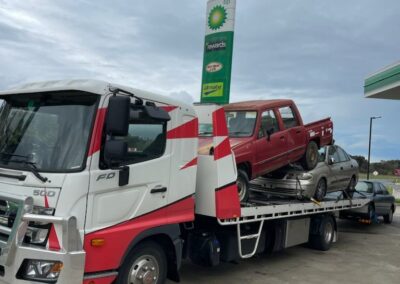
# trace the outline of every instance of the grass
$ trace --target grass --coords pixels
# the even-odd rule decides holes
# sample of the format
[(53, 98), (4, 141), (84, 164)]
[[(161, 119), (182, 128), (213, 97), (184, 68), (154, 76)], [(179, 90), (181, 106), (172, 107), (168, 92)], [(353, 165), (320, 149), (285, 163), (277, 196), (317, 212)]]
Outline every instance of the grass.
[[(394, 182), (393, 183), (399, 182), (397, 183), (400, 183), (400, 178), (399, 176), (389, 175), (379, 175), (375, 176), (372, 174), (370, 174), (370, 179), (391, 180), (390, 181)], [(360, 173), (359, 176), (360, 179), (366, 179), (367, 177), (368, 176), (364, 173)]]

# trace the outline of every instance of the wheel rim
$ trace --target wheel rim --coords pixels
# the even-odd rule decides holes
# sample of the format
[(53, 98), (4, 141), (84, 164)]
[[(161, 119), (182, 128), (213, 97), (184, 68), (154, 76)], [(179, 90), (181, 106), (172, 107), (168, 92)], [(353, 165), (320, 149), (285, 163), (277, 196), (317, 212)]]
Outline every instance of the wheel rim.
[(159, 270), (159, 265), (155, 257), (150, 255), (143, 255), (136, 260), (133, 264), (130, 270), (129, 274), (129, 278), (127, 284), (153, 284), (158, 282), (159, 276), (160, 268)]
[(350, 186), (349, 187), (350, 191), (354, 191), (355, 189), (356, 183), (354, 178), (352, 178), (350, 182)]
[(318, 147), (315, 145), (311, 145), (310, 148), (309, 161), (311, 165), (316, 165), (318, 157)]
[(241, 179), (238, 179), (237, 181), (237, 185), (238, 191), (239, 199), (241, 202), (244, 198), (246, 193), (247, 188), (246, 187), (245, 181), (244, 183)]
[(333, 227), (331, 223), (329, 222), (328, 221), (325, 225), (324, 232), (324, 238), (326, 243), (330, 243), (332, 239), (333, 233)]
[(324, 181), (322, 180), (320, 181), (319, 182), (317, 186), (317, 192), (316, 197), (320, 200), (322, 200), (325, 194), (325, 190), (326, 190)]

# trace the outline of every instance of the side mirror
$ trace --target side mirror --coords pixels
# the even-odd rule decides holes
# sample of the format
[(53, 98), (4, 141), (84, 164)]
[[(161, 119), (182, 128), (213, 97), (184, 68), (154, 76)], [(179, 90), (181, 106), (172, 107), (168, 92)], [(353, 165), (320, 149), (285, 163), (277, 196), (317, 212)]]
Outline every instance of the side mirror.
[(328, 164), (331, 165), (335, 163), (335, 159), (333, 157), (329, 157)]
[(108, 140), (105, 142), (104, 151), (104, 158), (105, 160), (109, 165), (111, 168), (113, 165), (117, 165), (119, 164), (123, 161), (127, 154), (128, 150), (128, 146), (126, 141), (116, 140)]
[(126, 96), (113, 96), (109, 99), (109, 103), (107, 111), (106, 120), (106, 134), (113, 136), (127, 136), (129, 127), (130, 107), (130, 98)]

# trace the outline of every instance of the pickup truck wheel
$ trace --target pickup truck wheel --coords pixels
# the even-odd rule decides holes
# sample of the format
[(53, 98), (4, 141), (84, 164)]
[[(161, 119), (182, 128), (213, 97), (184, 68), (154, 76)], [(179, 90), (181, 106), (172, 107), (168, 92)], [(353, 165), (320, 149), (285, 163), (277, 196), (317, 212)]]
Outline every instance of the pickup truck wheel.
[(249, 197), (249, 179), (247, 174), (244, 170), (240, 169), (238, 169), (238, 173), (237, 184), (239, 198), (240, 202), (247, 202), (247, 201)]
[(314, 199), (316, 199), (318, 201), (322, 201), (324, 199), (327, 192), (327, 185), (325, 179), (321, 178), (323, 179), (320, 179), (317, 185), (316, 190), (314, 194)]
[(314, 141), (310, 141), (307, 146), (306, 152), (305, 153), (303, 157), (301, 162), (305, 170), (311, 170), (315, 168), (318, 163), (318, 146), (316, 142)]
[(335, 227), (334, 222), (331, 216), (327, 216), (323, 218), (322, 217), (320, 224), (319, 223), (318, 233), (316, 234), (310, 235), (309, 242), (310, 246), (315, 249), (323, 251), (325, 251), (329, 250), (333, 241), (335, 232)]
[(387, 224), (391, 224), (393, 220), (393, 210), (391, 209), (389, 213), (390, 214), (385, 215), (384, 218), (384, 223)]
[(135, 248), (129, 255), (119, 271), (117, 283), (126, 284), (160, 284), (166, 281), (167, 272), (166, 268), (167, 266), (167, 262), (165, 253), (161, 246), (156, 243), (151, 241), (147, 241)]

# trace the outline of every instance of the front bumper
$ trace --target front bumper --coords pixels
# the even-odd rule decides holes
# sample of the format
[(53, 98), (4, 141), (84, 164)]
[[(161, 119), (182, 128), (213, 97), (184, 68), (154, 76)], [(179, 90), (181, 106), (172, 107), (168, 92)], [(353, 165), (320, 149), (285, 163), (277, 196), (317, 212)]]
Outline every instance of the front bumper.
[(284, 179), (260, 178), (252, 182), (252, 190), (260, 191), (272, 194), (273, 195), (284, 196), (307, 197), (313, 197), (316, 187), (313, 181), (313, 179), (309, 180)]
[[(8, 227), (0, 224), (0, 250), (0, 283), (40, 283), (38, 282), (33, 282), (21, 279), (17, 276), (19, 270), (24, 260), (29, 259), (59, 261), (64, 264), (57, 281), (52, 283), (82, 283), (84, 271), (85, 253), (82, 248), (82, 242), (78, 231), (75, 217), (66, 218), (31, 214), (33, 206), (33, 199), (29, 197), (2, 194), (1, 199), (18, 205), (18, 210), (12, 225)], [(30, 221), (51, 223), (62, 230), (62, 235), (58, 236), (61, 248), (57, 251), (39, 247), (24, 244), (23, 241), (28, 225)]]

